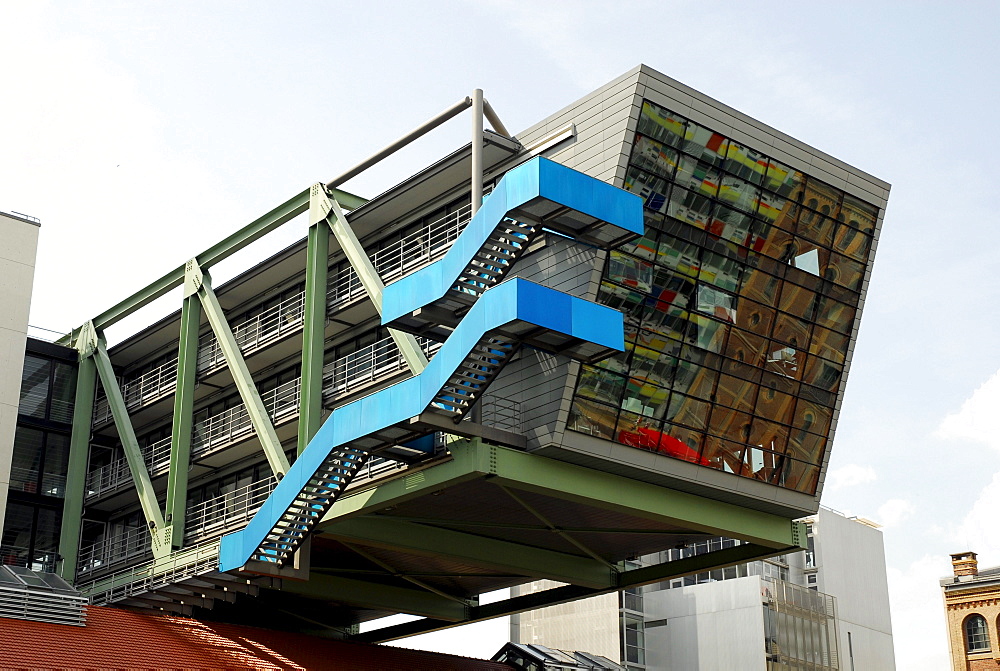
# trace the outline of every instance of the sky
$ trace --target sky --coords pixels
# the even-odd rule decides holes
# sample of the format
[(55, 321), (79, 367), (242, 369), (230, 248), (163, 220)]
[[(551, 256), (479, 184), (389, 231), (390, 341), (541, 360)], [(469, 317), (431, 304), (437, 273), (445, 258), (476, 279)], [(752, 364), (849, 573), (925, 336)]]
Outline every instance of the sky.
[[(521, 2), (517, 1), (320, 3), (211, 2), (59, 2), (0, 0), (0, 210), (30, 214), (42, 222), (30, 324), (65, 333), (317, 181), (327, 181), (479, 87), (507, 127), (516, 133), (642, 62), (893, 185), (822, 500), (827, 506), (883, 524), (898, 668), (919, 671), (946, 667), (947, 645), (938, 579), (951, 573), (948, 553), (975, 550), (984, 566), (1000, 565), (1000, 435), (999, 258), (990, 171), (998, 152), (1000, 89), (996, 84), (1000, 4), (909, 2)], [(469, 140), (466, 114), (341, 188), (370, 197)], [(403, 642), (486, 658), (506, 641), (506, 622), (498, 621)], [(298, 220), (246, 253), (261, 256), (304, 235), (306, 222)], [(160, 309), (158, 317), (180, 305), (177, 296)], [(944, 270), (967, 278), (945, 282)]]

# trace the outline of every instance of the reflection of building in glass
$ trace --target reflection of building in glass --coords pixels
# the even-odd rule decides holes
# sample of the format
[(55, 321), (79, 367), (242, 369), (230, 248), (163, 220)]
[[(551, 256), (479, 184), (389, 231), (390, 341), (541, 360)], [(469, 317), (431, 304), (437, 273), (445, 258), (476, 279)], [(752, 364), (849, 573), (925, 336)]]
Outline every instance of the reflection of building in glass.
[[(515, 642), (585, 650), (621, 661), (629, 670), (712, 671), (718, 669), (848, 671), (855, 669), (890, 671), (895, 667), (882, 536), (872, 521), (848, 517), (823, 507), (818, 514), (806, 519), (809, 551), (702, 572), (622, 592), (617, 600), (605, 597), (524, 613), (512, 618), (511, 637)], [(639, 563), (680, 560), (739, 545), (732, 539), (715, 538), (641, 559)], [(534, 586), (522, 586), (517, 593), (529, 593)]]
[(953, 575), (939, 580), (943, 593), (952, 669), (956, 671), (969, 671), (982, 668), (995, 668), (1000, 650), (1000, 567), (979, 569), (976, 552), (964, 552), (951, 555)]
[(624, 311), (628, 319), (629, 353), (584, 369), (579, 382), (571, 428), (806, 493), (815, 492), (835, 410), (879, 208), (732, 140), (647, 99), (642, 105), (624, 186), (645, 198), (647, 235), (609, 254), (599, 299)]

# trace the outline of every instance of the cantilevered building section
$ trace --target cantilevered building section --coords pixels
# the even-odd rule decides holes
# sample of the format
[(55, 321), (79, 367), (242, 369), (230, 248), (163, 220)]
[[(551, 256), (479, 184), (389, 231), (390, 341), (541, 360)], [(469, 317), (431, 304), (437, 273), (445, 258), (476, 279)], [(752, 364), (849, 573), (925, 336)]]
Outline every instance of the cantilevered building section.
[[(807, 539), (796, 519), (816, 511), (889, 186), (642, 66), (514, 138), (479, 92), (330, 183), (318, 183), (89, 322), (65, 339), (81, 353), (61, 546), (62, 572), (97, 603), (148, 607), (188, 615), (381, 641), (553, 604), (800, 549)], [(347, 179), (419, 134), (472, 107), (473, 141), (370, 201), (339, 189)], [(273, 229), (308, 212), (309, 237), (215, 288), (211, 266)], [(183, 309), (109, 349), (102, 330), (175, 287), (183, 287)], [(653, 566), (631, 569), (625, 560), (719, 536), (740, 539), (741, 545)], [(545, 577), (565, 586), (481, 606), (478, 594)], [(400, 612), (423, 616), (415, 622), (359, 633), (357, 623)]]

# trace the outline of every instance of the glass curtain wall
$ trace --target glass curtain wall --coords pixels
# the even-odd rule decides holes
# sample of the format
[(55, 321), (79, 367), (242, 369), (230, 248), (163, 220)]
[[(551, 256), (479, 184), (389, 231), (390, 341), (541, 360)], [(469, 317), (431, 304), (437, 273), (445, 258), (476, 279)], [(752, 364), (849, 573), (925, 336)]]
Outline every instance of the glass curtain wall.
[(625, 313), (626, 352), (581, 370), (569, 429), (812, 495), (817, 485), (878, 216), (878, 208), (646, 100), (643, 104), (624, 186), (645, 200), (645, 236), (608, 253), (598, 300)]
[(23, 566), (40, 571), (55, 571), (63, 499), (65, 495), (65, 486), (76, 379), (75, 352), (46, 343), (29, 340), (24, 364), (12, 458), (8, 506), (0, 542), (0, 563)]

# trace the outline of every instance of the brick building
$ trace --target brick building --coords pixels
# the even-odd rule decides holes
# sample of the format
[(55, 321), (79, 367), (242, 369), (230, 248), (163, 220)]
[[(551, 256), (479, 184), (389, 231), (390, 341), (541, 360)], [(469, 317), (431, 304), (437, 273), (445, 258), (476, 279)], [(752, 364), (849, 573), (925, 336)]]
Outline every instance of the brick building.
[(979, 570), (977, 556), (975, 552), (962, 552), (951, 555), (954, 574), (941, 580), (945, 608), (952, 668), (957, 671), (976, 671), (984, 669), (995, 669), (1000, 661), (1000, 638), (997, 633), (1000, 622), (1000, 566)]

